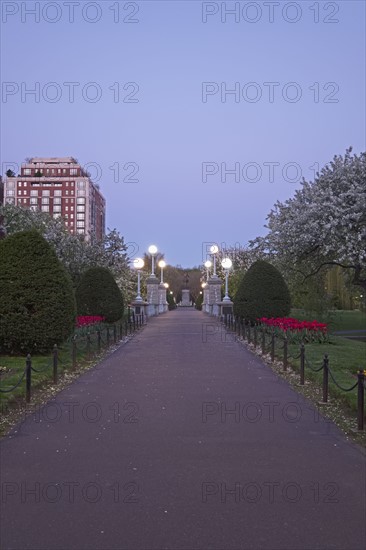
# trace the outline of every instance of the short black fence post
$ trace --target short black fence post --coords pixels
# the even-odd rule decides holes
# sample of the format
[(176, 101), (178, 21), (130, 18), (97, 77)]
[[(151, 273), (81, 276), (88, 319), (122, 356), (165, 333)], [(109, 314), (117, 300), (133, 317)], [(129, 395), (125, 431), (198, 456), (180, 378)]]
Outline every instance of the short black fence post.
[(31, 373), (32, 367), (31, 358), (30, 354), (28, 354), (26, 360), (26, 402), (29, 403), (31, 399)]
[(284, 344), (283, 351), (284, 349), (283, 363), (284, 371), (286, 371), (288, 366), (288, 340), (286, 335), (284, 338)]
[(273, 364), (275, 357), (275, 335), (274, 331), (272, 331), (271, 338), (271, 361)]
[(323, 403), (327, 403), (328, 401), (328, 386), (329, 366), (329, 361), (328, 356), (329, 355), (325, 354), (323, 364)]
[(118, 343), (117, 342), (117, 329), (115, 324), (114, 323), (113, 328), (114, 344)]
[(257, 348), (257, 325), (254, 325), (254, 347)]
[(53, 380), (54, 384), (57, 384), (58, 380), (58, 349), (56, 344), (55, 343), (53, 350)]
[(120, 340), (122, 339), (123, 335), (123, 326), (121, 321), (119, 324), (119, 334)]
[(142, 326), (144, 323), (144, 311), (142, 311), (141, 315), (142, 321)]
[(266, 338), (266, 336), (265, 327), (263, 325), (262, 330), (262, 353), (264, 356), (265, 352)]
[(101, 350), (101, 335), (100, 330), (97, 330), (97, 350), (99, 354)]
[(135, 333), (136, 329), (136, 323), (135, 316), (134, 312), (132, 316), (133, 322), (133, 330)]
[(76, 340), (76, 336), (74, 336), (72, 340), (72, 369), (75, 370), (77, 361), (77, 349)]
[(363, 431), (364, 427), (364, 413), (365, 415), (364, 406), (364, 387), (365, 375), (363, 370), (359, 370), (358, 375), (358, 429), (359, 431)]
[(301, 344), (300, 353), (300, 385), (304, 385), (305, 379), (305, 348), (304, 343)]
[(91, 352), (91, 344), (90, 333), (87, 333), (87, 339), (86, 350), (87, 360), (90, 360)]

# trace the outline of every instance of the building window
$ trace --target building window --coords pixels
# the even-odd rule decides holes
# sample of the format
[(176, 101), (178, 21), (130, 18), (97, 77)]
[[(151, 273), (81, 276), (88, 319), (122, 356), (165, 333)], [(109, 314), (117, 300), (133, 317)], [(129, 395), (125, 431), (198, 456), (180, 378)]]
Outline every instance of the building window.
[(61, 216), (61, 214), (57, 212), (54, 212), (53, 214), (53, 218), (60, 218)]
[(33, 205), (37, 205), (38, 203), (38, 198), (36, 197), (31, 197), (30, 200), (30, 204)]
[(85, 181), (78, 181), (77, 185), (78, 189), (85, 189)]
[(27, 182), (23, 182), (23, 187), (26, 187), (27, 186)]
[(85, 213), (77, 213), (77, 219), (80, 220), (85, 220)]
[(27, 190), (23, 190), (23, 195), (27, 195)]
[(85, 206), (81, 205), (78, 205), (77, 208), (77, 212), (85, 212)]
[(7, 196), (13, 196), (15, 195), (15, 191), (11, 189), (8, 189), (7, 192)]
[(60, 197), (54, 197), (53, 202), (53, 204), (61, 204), (62, 200), (62, 198)]
[(38, 190), (31, 190), (30, 193), (31, 196), (38, 196)]
[(31, 169), (29, 168), (25, 168), (24, 171), (24, 175), (31, 175)]
[(64, 167), (63, 171), (64, 175), (66, 173), (66, 169)]
[(21, 195), (21, 190), (18, 190), (18, 195)]
[(61, 212), (61, 205), (54, 205), (53, 210), (55, 212)]
[(68, 195), (69, 193), (68, 189), (67, 191), (66, 189), (65, 194)]
[(77, 200), (77, 204), (85, 204), (85, 198), (81, 197), (78, 197)]
[(48, 203), (46, 206), (46, 204), (42, 204), (41, 210), (45, 212), (49, 212), (49, 207)]
[(50, 196), (50, 190), (42, 190), (42, 195), (45, 196)]
[(70, 218), (73, 219), (74, 217), (74, 215), (72, 214), (70, 214)]
[(62, 195), (62, 191), (60, 190), (54, 190), (54, 196), (60, 196)]
[(83, 189), (79, 190), (77, 192), (78, 197), (79, 196), (85, 196), (85, 190)]
[(15, 198), (11, 197), (6, 197), (6, 203), (9, 204), (14, 204), (15, 202)]
[(70, 175), (77, 175), (77, 168), (71, 168), (70, 171)]
[(7, 184), (7, 188), (14, 188), (14, 182), (12, 182), (8, 181)]

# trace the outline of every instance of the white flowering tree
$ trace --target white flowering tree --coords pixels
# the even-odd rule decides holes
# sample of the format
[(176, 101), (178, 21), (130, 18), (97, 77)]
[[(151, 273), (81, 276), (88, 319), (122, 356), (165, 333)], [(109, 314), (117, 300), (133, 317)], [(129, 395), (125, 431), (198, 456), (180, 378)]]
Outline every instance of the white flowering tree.
[(253, 248), (275, 256), (281, 264), (303, 275), (304, 279), (316, 275), (324, 268), (337, 264), (353, 273), (353, 283), (366, 288), (366, 153), (352, 155), (352, 148), (348, 148), (344, 157), (337, 156), (318, 173), (314, 183), (303, 180), (301, 189), (295, 192), (294, 196), (283, 203), (277, 202), (267, 218), (268, 222), (266, 226), (270, 232), (263, 238), (258, 238), (250, 243)]
[(70, 274), (75, 286), (79, 282), (81, 275), (87, 268), (96, 266), (105, 267), (111, 270), (123, 292), (127, 295), (130, 287), (130, 269), (126, 246), (123, 238), (116, 229), (109, 230), (102, 241), (85, 240), (84, 235), (75, 235), (68, 232), (61, 218), (53, 219), (46, 213), (8, 204), (0, 208), (0, 217), (2, 217), (6, 234), (11, 234), (16, 232), (36, 228), (54, 248), (57, 255)]

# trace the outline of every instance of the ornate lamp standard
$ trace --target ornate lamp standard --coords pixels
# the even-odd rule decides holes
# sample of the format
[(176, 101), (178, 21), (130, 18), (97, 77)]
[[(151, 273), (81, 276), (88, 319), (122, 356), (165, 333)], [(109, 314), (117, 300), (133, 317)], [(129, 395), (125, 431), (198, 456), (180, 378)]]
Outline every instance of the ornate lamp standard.
[(136, 269), (137, 273), (138, 280), (137, 287), (137, 295), (135, 299), (135, 302), (142, 302), (143, 300), (140, 293), (141, 291), (141, 270), (144, 266), (144, 260), (141, 258), (135, 258), (133, 261), (133, 267)]
[(146, 311), (146, 307), (148, 304), (141, 296), (141, 270), (144, 266), (144, 260), (141, 258), (135, 258), (133, 261), (133, 267), (137, 272), (137, 295), (135, 299), (131, 304), (135, 315), (140, 319), (141, 323), (145, 322)]
[(160, 284), (163, 284), (164, 283), (163, 278), (163, 271), (166, 266), (166, 262), (164, 260), (160, 260), (158, 264), (159, 268), (160, 266), (161, 272), (161, 277)]
[(204, 265), (206, 268), (206, 279), (208, 282), (210, 271), (210, 269), (212, 265), (212, 262), (209, 260), (207, 260)]
[(149, 245), (148, 252), (151, 256), (152, 266), (152, 271), (150, 275), (147, 280), (147, 299), (149, 304), (147, 310), (148, 317), (149, 316), (157, 315), (159, 313), (160, 305), (159, 279), (155, 276), (155, 265), (154, 261), (158, 250), (157, 246), (153, 245)]
[(155, 278), (154, 258), (158, 251), (158, 248), (154, 245), (150, 245), (148, 249), (149, 254), (151, 255), (152, 261), (152, 271), (151, 276), (154, 276)]
[(212, 277), (217, 277), (216, 268), (216, 255), (219, 251), (219, 249), (217, 245), (212, 245), (210, 248), (211, 255), (213, 256), (213, 273)]
[(224, 302), (231, 302), (231, 301), (228, 294), (228, 280), (229, 272), (232, 266), (232, 262), (230, 258), (224, 258), (221, 263), (222, 266), (225, 271), (225, 296), (223, 299)]
[(232, 262), (230, 258), (224, 258), (221, 263), (222, 266), (225, 271), (225, 295), (223, 299), (219, 304), (220, 308), (220, 316), (232, 315), (233, 311), (233, 303), (230, 299), (228, 292), (228, 280), (229, 272), (232, 266)]
[(166, 267), (166, 263), (164, 260), (160, 260), (158, 264), (161, 270), (161, 277), (159, 287), (159, 313), (167, 312), (168, 308), (168, 304), (166, 295), (167, 289), (167, 283), (164, 284), (163, 275), (164, 268)]

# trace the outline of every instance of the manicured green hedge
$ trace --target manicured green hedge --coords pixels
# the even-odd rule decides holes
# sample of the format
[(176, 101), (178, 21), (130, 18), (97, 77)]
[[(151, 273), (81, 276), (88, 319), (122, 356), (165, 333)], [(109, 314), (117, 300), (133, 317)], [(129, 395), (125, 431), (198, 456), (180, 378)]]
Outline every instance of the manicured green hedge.
[(240, 283), (234, 299), (234, 313), (254, 322), (261, 317), (284, 317), (289, 314), (291, 307), (291, 300), (288, 288), (280, 272), (271, 264), (262, 260), (254, 262), (245, 274)]
[(124, 310), (124, 302), (122, 294), (112, 274), (108, 269), (100, 267), (93, 267), (85, 271), (76, 290), (76, 298), (78, 315), (99, 315), (105, 318), (106, 322), (112, 323), (118, 320), (123, 316)]
[(36, 230), (15, 233), (0, 241), (0, 347), (2, 353), (41, 353), (49, 351), (54, 345), (62, 343), (73, 331), (75, 320), (75, 303), (71, 280), (52, 248), (47, 242)]

